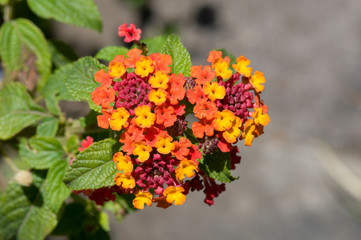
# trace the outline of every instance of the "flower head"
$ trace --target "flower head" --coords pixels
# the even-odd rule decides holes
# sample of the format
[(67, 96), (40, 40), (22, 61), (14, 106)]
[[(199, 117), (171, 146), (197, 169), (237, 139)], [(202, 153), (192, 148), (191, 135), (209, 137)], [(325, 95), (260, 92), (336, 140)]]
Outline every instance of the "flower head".
[(108, 108), (110, 105), (110, 103), (114, 102), (115, 98), (115, 92), (113, 88), (108, 88), (100, 86), (100, 87), (97, 88), (91, 93), (92, 97), (92, 101), (97, 105), (103, 106), (101, 107), (103, 108)]
[(93, 144), (93, 140), (94, 140), (92, 137), (88, 136), (87, 135), (86, 139), (83, 139), (81, 145), (82, 146), (77, 149), (80, 151), (82, 151), (89, 147), (89, 146)]
[(125, 156), (122, 152), (118, 152), (113, 155), (113, 159), (114, 163), (116, 163), (117, 170), (122, 171), (126, 175), (130, 175), (133, 170), (133, 165), (130, 157), (126, 155)]
[(149, 57), (142, 56), (136, 63), (135, 66), (135, 73), (139, 76), (143, 78), (148, 76), (148, 75), (154, 71), (154, 68), (152, 64), (152, 59)]
[(108, 87), (110, 86), (112, 82), (112, 78), (106, 73), (105, 73), (104, 69), (100, 69), (102, 70), (97, 71), (94, 76), (95, 80), (96, 81), (102, 84), (100, 85), (104, 87)]
[(208, 65), (204, 67), (204, 70), (202, 70), (202, 66), (193, 66), (191, 67), (191, 71), (190, 73), (191, 77), (195, 78), (195, 81), (198, 85), (208, 83), (212, 81), (216, 75), (215, 72), (212, 71), (211, 66), (208, 66)]
[(152, 151), (152, 147), (144, 142), (137, 142), (133, 144), (135, 147), (133, 151), (133, 155), (139, 156), (138, 157), (138, 161), (140, 162), (144, 162), (148, 160), (150, 156), (150, 152)]
[(235, 119), (234, 113), (228, 110), (222, 110), (224, 111), (220, 112), (219, 111), (215, 114), (213, 123), (215, 127), (216, 130), (220, 131), (224, 131), (231, 128)]
[(178, 180), (182, 181), (185, 177), (186, 176), (189, 178), (195, 175), (196, 172), (198, 172), (198, 168), (194, 162), (185, 158), (185, 159), (182, 160), (176, 170), (176, 176)]
[(214, 82), (210, 83), (206, 83), (203, 88), (205, 93), (211, 101), (215, 101), (217, 99), (222, 99), (224, 98), (226, 93), (225, 91), (225, 87), (218, 84), (218, 82)]
[(109, 75), (110, 77), (118, 79), (122, 77), (126, 71), (126, 68), (124, 64), (124, 56), (122, 55), (117, 55), (109, 64)]
[(160, 88), (156, 90), (151, 90), (149, 93), (149, 101), (153, 102), (156, 105), (160, 105), (166, 101), (166, 95), (167, 97), (166, 91), (162, 88)]
[(117, 186), (119, 186), (125, 189), (131, 189), (135, 187), (135, 182), (134, 178), (130, 175), (122, 174), (124, 173), (117, 172), (115, 177), (114, 180)]
[(168, 86), (169, 79), (168, 75), (162, 72), (158, 71), (159, 72), (155, 72), (155, 73), (149, 80), (149, 82), (153, 88), (161, 88), (166, 89)]
[(214, 119), (213, 118), (215, 114), (218, 110), (215, 103), (211, 101), (203, 100), (202, 100), (195, 105), (194, 109), (194, 113), (197, 118), (201, 119), (205, 118), (208, 120)]
[(260, 92), (264, 90), (265, 86), (264, 85), (260, 85), (266, 82), (264, 75), (264, 73), (257, 71), (255, 71), (253, 76), (251, 77), (250, 82), (257, 92)]
[(118, 29), (118, 33), (119, 37), (125, 37), (124, 42), (128, 43), (134, 41), (139, 41), (141, 36), (142, 31), (141, 29), (137, 29), (135, 25), (130, 23), (129, 28), (127, 23), (123, 23), (125, 24), (120, 25)]

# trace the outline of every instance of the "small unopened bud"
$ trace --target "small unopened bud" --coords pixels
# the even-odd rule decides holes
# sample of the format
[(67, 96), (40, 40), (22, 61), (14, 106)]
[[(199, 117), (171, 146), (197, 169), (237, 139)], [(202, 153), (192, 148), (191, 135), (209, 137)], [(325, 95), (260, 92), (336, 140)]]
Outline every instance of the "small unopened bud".
[(20, 185), (28, 187), (29, 186), (32, 184), (33, 180), (32, 174), (29, 171), (21, 170), (15, 174), (15, 179)]

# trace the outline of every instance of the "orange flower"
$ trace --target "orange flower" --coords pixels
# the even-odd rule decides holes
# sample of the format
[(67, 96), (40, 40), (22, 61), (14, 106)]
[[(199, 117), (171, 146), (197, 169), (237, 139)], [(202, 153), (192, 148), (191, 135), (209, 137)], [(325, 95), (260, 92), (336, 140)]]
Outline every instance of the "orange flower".
[(239, 73), (245, 76), (246, 77), (250, 77), (252, 72), (252, 68), (247, 66), (250, 64), (250, 60), (249, 60), (243, 56), (241, 56), (236, 60), (237, 64), (233, 64), (232, 67)]
[(203, 100), (201, 101), (196, 103), (196, 104), (193, 110), (196, 117), (200, 119), (206, 118), (208, 120), (212, 120), (215, 114), (218, 110), (218, 109), (215, 103), (211, 101)]
[(106, 88), (110, 86), (112, 82), (112, 78), (106, 73), (105, 73), (104, 69), (103, 69), (99, 70), (99, 71), (95, 73), (94, 78), (95, 76), (95, 81), (99, 82), (99, 84), (100, 82), (102, 87), (106, 87)]
[(208, 56), (207, 62), (213, 63), (217, 61), (218, 59), (222, 58), (222, 52), (220, 51), (216, 51), (214, 50), (209, 53), (209, 58)]
[(138, 209), (144, 209), (144, 205), (151, 206), (152, 204), (152, 199), (153, 197), (151, 193), (149, 192), (145, 192), (139, 191), (135, 193), (136, 198), (132, 201), (134, 207)]
[(189, 178), (195, 175), (196, 172), (198, 172), (198, 168), (193, 161), (189, 160), (188, 161), (185, 157), (180, 163), (178, 167), (177, 167), (175, 171), (176, 173), (176, 178), (180, 181), (182, 181), (185, 177), (186, 176)]
[(125, 129), (128, 125), (128, 119), (130, 115), (128, 111), (123, 107), (119, 108), (118, 108), (114, 111), (113, 112), (109, 123), (112, 130), (120, 131), (124, 126)]
[(166, 201), (171, 204), (178, 205), (183, 205), (186, 199), (186, 196), (182, 193), (185, 191), (183, 187), (179, 187), (169, 186), (164, 190), (163, 195), (166, 196)]
[(215, 101), (217, 99), (223, 99), (225, 95), (225, 87), (218, 84), (218, 82), (213, 82), (211, 83), (206, 83), (203, 87), (204, 92), (208, 97), (211, 101)]
[(133, 155), (139, 156), (138, 157), (138, 161), (140, 162), (144, 162), (148, 160), (150, 156), (150, 152), (152, 151), (152, 147), (149, 145), (143, 142), (136, 142), (135, 144), (134, 142), (135, 149), (133, 151)]
[(151, 108), (147, 105), (142, 105), (144, 106), (137, 107), (135, 110), (135, 116), (136, 114), (135, 122), (137, 125), (138, 126), (142, 128), (146, 128), (150, 127), (154, 124), (155, 118), (155, 114), (151, 112)]
[(178, 76), (174, 73), (169, 76), (169, 82), (170, 86), (168, 88), (168, 93), (169, 91), (168, 97), (170, 104), (175, 105), (179, 103), (177, 102), (181, 100), (184, 98), (185, 94), (185, 90), (183, 86), (184, 86), (185, 82), (185, 78), (182, 73), (179, 73)]
[(224, 110), (221, 112), (216, 112), (213, 123), (215, 127), (216, 130), (220, 131), (224, 131), (231, 128), (235, 119), (235, 117), (234, 113), (229, 110)]
[(156, 119), (156, 123), (158, 124), (162, 124), (166, 127), (168, 127), (172, 126), (177, 119), (177, 117), (176, 115), (173, 107), (169, 105), (164, 104), (155, 108)]
[(115, 164), (116, 162), (116, 166), (119, 171), (124, 171), (122, 172), (126, 175), (130, 175), (133, 170), (133, 165), (130, 157), (126, 155), (124, 156), (122, 152), (118, 152), (113, 155), (113, 160)]
[(173, 156), (174, 156), (179, 160), (181, 160), (185, 158), (189, 153), (189, 147), (193, 146), (192, 145), (192, 144), (188, 139), (184, 137), (180, 137), (179, 142), (175, 141), (173, 142), (175, 147), (174, 148), (171, 152)]
[(110, 107), (108, 108), (102, 108), (102, 111), (103, 115), (99, 115), (97, 116), (97, 120), (98, 126), (102, 128), (107, 129), (109, 128), (109, 122), (112, 114), (113, 108), (114, 107)]
[(195, 78), (195, 82), (199, 85), (211, 82), (214, 78), (216, 76), (215, 72), (212, 71), (211, 66), (205, 66), (203, 71), (201, 65), (199, 66), (193, 66), (192, 65), (190, 74), (192, 78)]
[(126, 66), (126, 67), (130, 68), (134, 68), (136, 66), (136, 62), (140, 59), (142, 51), (143, 50), (141, 50), (137, 48), (132, 48), (134, 49), (129, 50), (127, 54), (128, 58), (125, 59), (124, 62)]
[(117, 172), (115, 177), (114, 180), (117, 186), (119, 186), (125, 189), (131, 189), (135, 187), (135, 182), (134, 178), (130, 175), (128, 175), (121, 173)]
[(122, 55), (117, 55), (109, 64), (109, 71), (108, 73), (110, 77), (119, 79), (126, 71), (126, 69), (124, 65), (124, 56)]
[(206, 120), (205, 118), (203, 119), (202, 119), (198, 122), (193, 122), (192, 126), (192, 130), (195, 137), (199, 138), (203, 138), (205, 133), (208, 136), (213, 136), (214, 134), (214, 129), (213, 120)]
[(171, 56), (167, 55), (168, 54), (153, 53), (148, 56), (153, 60), (153, 64), (155, 69), (155, 71), (161, 71), (167, 74), (168, 74), (171, 72), (171, 68), (172, 67), (168, 66), (172, 64), (172, 60)]
[(255, 71), (253, 76), (251, 77), (250, 82), (257, 92), (260, 92), (264, 90), (265, 86), (264, 85), (260, 85), (266, 82), (264, 75), (264, 73), (257, 71)]
[(192, 89), (189, 89), (187, 92), (187, 97), (190, 103), (194, 104), (201, 101), (202, 100), (207, 98), (201, 86), (197, 86)]
[(103, 87), (102, 86), (97, 88), (91, 93), (92, 97), (92, 101), (97, 105), (103, 106), (101, 107), (103, 108), (108, 108), (110, 104), (111, 103), (115, 101), (115, 92), (113, 88), (109, 88)]
[(139, 60), (136, 63), (135, 73), (139, 76), (143, 78), (143, 77), (147, 77), (148, 75), (154, 71), (154, 68), (152, 64), (152, 59), (149, 57), (141, 56)]

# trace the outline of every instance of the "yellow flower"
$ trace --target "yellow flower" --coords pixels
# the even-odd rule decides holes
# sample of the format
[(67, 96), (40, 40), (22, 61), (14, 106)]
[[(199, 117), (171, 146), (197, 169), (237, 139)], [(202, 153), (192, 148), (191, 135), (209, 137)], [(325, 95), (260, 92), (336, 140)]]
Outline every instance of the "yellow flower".
[(174, 143), (170, 142), (172, 141), (172, 137), (168, 138), (162, 137), (158, 137), (155, 143), (155, 147), (156, 147), (158, 152), (162, 154), (169, 154), (175, 147)]
[(115, 177), (114, 180), (117, 186), (119, 186), (125, 189), (132, 188), (136, 187), (135, 186), (135, 181), (134, 179), (131, 175), (127, 175), (122, 173), (117, 172)]
[(213, 123), (214, 125), (216, 130), (220, 131), (224, 131), (230, 129), (232, 126), (235, 119), (235, 117), (234, 113), (229, 110), (224, 110), (221, 112), (216, 112), (216, 115), (215, 113)]
[(204, 87), (203, 88), (205, 94), (209, 96), (208, 97), (211, 101), (215, 101), (217, 99), (223, 99), (225, 95), (225, 88), (224, 86), (220, 86), (219, 87), (218, 82), (213, 82), (211, 83), (206, 83)]
[(194, 176), (195, 172), (198, 172), (198, 168), (193, 161), (185, 159), (183, 159), (178, 166), (175, 171), (176, 172), (176, 176), (179, 181), (182, 181), (185, 177), (186, 176), (189, 178), (193, 176)]
[(252, 72), (252, 68), (247, 66), (250, 64), (250, 60), (249, 60), (243, 56), (241, 56), (236, 60), (237, 64), (233, 64), (232, 67), (239, 73), (245, 76), (246, 77), (250, 77)]
[(149, 192), (142, 192), (140, 191), (135, 193), (136, 198), (133, 201), (133, 206), (138, 209), (144, 209), (144, 205), (151, 206), (152, 204), (152, 199), (153, 197), (151, 193)]
[(122, 152), (118, 152), (114, 154), (113, 159), (113, 160), (116, 164), (116, 166), (119, 171), (123, 171), (124, 174), (129, 175), (130, 175), (133, 170), (133, 165), (131, 160), (129, 156), (125, 155), (125, 157)]
[(174, 203), (174, 205), (183, 205), (186, 199), (186, 196), (181, 192), (184, 192), (185, 191), (183, 187), (179, 187), (169, 186), (164, 190), (163, 195), (166, 196), (166, 201), (171, 204)]
[(160, 105), (166, 101), (166, 91), (164, 89), (160, 88), (156, 90), (151, 90), (149, 93), (149, 97), (148, 97), (151, 102), (155, 103), (156, 106)]
[(114, 77), (118, 79), (126, 72), (126, 68), (123, 63), (124, 61), (124, 56), (120, 55), (117, 55), (109, 64), (109, 76), (113, 78), (115, 78)]
[(231, 128), (223, 132), (223, 134), (222, 134), (225, 140), (229, 143), (235, 143), (237, 141), (237, 137), (240, 136), (241, 132), (240, 128), (242, 124), (242, 122), (240, 118), (239, 117), (235, 117), (235, 119)]
[(216, 75), (222, 77), (223, 79), (227, 79), (231, 77), (232, 76), (232, 72), (229, 68), (229, 62), (225, 61), (226, 60), (219, 59), (214, 63), (212, 67), (214, 68)]
[(254, 124), (254, 121), (252, 119), (248, 119), (244, 125), (244, 131), (242, 133), (242, 139), (245, 139), (245, 146), (251, 146), (254, 138), (253, 132), (255, 131), (256, 127)]
[(160, 88), (167, 89), (168, 87), (169, 78), (168, 75), (160, 71), (157, 71), (149, 80), (149, 82), (153, 88)]
[(136, 63), (135, 72), (138, 76), (145, 77), (149, 75), (150, 73), (154, 71), (154, 67), (152, 65), (152, 60), (150, 57), (146, 57), (142, 56)]
[(111, 129), (114, 130), (120, 131), (124, 126), (125, 129), (128, 125), (128, 123), (127, 121), (130, 115), (128, 111), (123, 107), (119, 108), (118, 108), (114, 111), (113, 112), (111, 117), (109, 123)]
[(257, 71), (255, 71), (254, 75), (250, 78), (250, 82), (257, 92), (260, 92), (264, 90), (265, 88), (265, 86), (264, 85), (260, 85), (266, 82), (264, 75), (264, 73)]
[(144, 162), (149, 159), (150, 153), (152, 151), (152, 147), (143, 142), (138, 142), (134, 143), (135, 148), (132, 153), (134, 155), (138, 156), (138, 161), (140, 162)]
[(151, 127), (154, 123), (155, 119), (156, 118), (154, 113), (151, 112), (151, 108), (147, 105), (142, 105), (144, 106), (137, 107), (135, 110), (136, 119), (135, 120), (136, 125), (142, 128), (147, 128)]
[(264, 126), (268, 125), (268, 124), (270, 121), (269, 115), (267, 114), (263, 114), (262, 108), (254, 108), (255, 112), (253, 112), (252, 116), (254, 119), (255, 124), (260, 124)]

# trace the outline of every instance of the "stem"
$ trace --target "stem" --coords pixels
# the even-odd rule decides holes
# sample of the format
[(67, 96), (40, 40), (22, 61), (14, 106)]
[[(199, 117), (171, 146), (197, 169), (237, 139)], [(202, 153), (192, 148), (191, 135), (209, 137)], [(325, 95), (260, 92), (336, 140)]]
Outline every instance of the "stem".
[(9, 5), (5, 5), (4, 8), (4, 22), (8, 22), (11, 21), (11, 20), (13, 16), (13, 8), (12, 6), (8, 4)]

